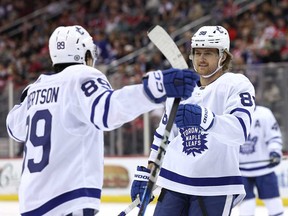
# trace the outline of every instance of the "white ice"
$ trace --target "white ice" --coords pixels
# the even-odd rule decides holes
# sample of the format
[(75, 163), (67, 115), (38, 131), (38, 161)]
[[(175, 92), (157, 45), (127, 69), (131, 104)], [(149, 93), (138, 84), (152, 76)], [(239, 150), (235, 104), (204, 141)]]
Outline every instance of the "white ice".
[[(96, 215), (99, 216), (116, 216), (122, 211), (130, 204), (128, 203), (120, 203), (122, 204), (116, 203), (102, 203), (101, 206), (100, 213)], [(17, 202), (10, 202), (6, 201), (8, 202), (0, 202), (0, 216), (19, 216), (19, 209), (18, 211), (19, 206)], [(256, 209), (256, 213), (255, 216), (268, 216), (266, 209), (262, 206), (258, 206)], [(146, 210), (146, 211), (145, 215), (149, 216), (153, 215), (154, 207), (155, 209), (155, 204), (149, 204)], [(138, 212), (138, 208), (136, 208), (130, 212), (127, 216), (137, 216)], [(233, 209), (232, 214), (231, 216), (238, 216), (239, 214), (238, 208), (237, 207)], [(288, 216), (288, 207), (286, 207), (284, 216)]]

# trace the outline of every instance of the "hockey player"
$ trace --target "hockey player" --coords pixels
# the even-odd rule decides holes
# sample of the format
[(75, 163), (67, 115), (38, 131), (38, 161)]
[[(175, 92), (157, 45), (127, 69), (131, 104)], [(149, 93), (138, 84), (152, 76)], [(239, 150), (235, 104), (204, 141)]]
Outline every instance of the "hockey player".
[[(284, 208), (280, 197), (277, 177), (273, 169), (280, 163), (282, 155), (282, 135), (278, 124), (271, 110), (265, 107), (257, 105), (252, 120), (252, 124), (250, 133), (244, 145), (240, 146), (240, 171), (241, 171), (246, 192), (245, 198), (240, 206), (240, 216), (253, 216), (255, 213), (256, 203), (254, 189), (257, 189), (258, 196), (265, 204), (268, 210), (268, 215), (275, 215), (279, 216), (284, 215)], [(267, 160), (267, 162), (255, 163), (248, 163), (250, 162), (259, 160)]]
[[(200, 81), (195, 88), (191, 97), (181, 102), (177, 112), (173, 133), (170, 134), (169, 143), (159, 175), (157, 185), (162, 188), (157, 203), (154, 214), (156, 216), (196, 216), (201, 215), (226, 216), (231, 214), (231, 209), (246, 195), (239, 168), (239, 147), (246, 140), (251, 124), (251, 116), (255, 106), (253, 98), (255, 94), (253, 85), (244, 75), (227, 72), (233, 55), (229, 53), (230, 41), (227, 30), (221, 26), (203, 26), (196, 32), (192, 38), (190, 57), (195, 70), (200, 76)], [(166, 100), (167, 109), (155, 133), (150, 155), (148, 168), (152, 167), (160, 144), (171, 105), (171, 100)], [(140, 199), (148, 182), (138, 176), (149, 176), (151, 170), (140, 166), (137, 168), (138, 178), (133, 181), (131, 189), (132, 201), (139, 193)]]
[(104, 74), (94, 68), (96, 59), (96, 48), (89, 33), (82, 26), (71, 26), (65, 27), (61, 26), (54, 31), (49, 40), (49, 49), (54, 68), (56, 73), (52, 75), (40, 75), (36, 82), (27, 87), (22, 96), (22, 102), (11, 110), (7, 117), (7, 128), (9, 135), (17, 141), (25, 142), (23, 169), (19, 191), (20, 210), (21, 216), (93, 216), (99, 211), (101, 192), (103, 181), (103, 160), (104, 156), (103, 131), (112, 130), (146, 112), (163, 106), (166, 97), (190, 97), (198, 75), (188, 70), (169, 69), (165, 71), (157, 71), (149, 72), (143, 80), (143, 84), (128, 86), (118, 90), (113, 90)]

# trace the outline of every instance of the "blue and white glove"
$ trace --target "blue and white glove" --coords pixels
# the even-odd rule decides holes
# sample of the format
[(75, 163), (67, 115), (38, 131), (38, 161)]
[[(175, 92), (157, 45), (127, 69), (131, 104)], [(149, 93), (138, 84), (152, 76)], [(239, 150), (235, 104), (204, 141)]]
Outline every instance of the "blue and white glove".
[(183, 98), (185, 99), (191, 96), (197, 81), (200, 79), (197, 73), (186, 69), (182, 70), (173, 68), (163, 71), (157, 70), (159, 71), (149, 72), (143, 78), (144, 90), (148, 97), (156, 103), (160, 103), (166, 100), (167, 97)]
[(269, 167), (274, 167), (278, 165), (279, 163), (280, 165), (281, 159), (281, 155), (279, 153), (272, 151), (269, 156), (270, 156), (270, 162)]
[[(134, 175), (134, 179), (132, 184), (130, 193), (132, 201), (134, 201), (137, 197), (138, 194), (141, 202), (142, 198), (142, 197), (147, 186), (148, 181), (150, 176), (150, 169), (146, 168), (142, 166), (137, 166), (137, 169)], [(151, 198), (150, 202), (152, 201), (154, 197), (152, 198)], [(139, 208), (139, 205), (138, 206)]]
[(214, 113), (210, 110), (201, 106), (193, 104), (180, 104), (177, 111), (176, 115), (175, 122), (178, 128), (189, 127), (195, 126), (200, 127), (205, 131), (209, 129), (213, 125), (214, 121)]

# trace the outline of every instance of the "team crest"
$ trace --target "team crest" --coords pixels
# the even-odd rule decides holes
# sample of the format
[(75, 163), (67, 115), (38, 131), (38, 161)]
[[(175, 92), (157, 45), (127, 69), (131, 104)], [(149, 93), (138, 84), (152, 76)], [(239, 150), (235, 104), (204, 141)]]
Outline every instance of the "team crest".
[(240, 153), (245, 154), (251, 154), (255, 152), (255, 148), (258, 138), (257, 136), (252, 137), (251, 138), (250, 133), (246, 141), (243, 145), (240, 146)]
[(183, 146), (183, 152), (184, 152), (188, 155), (193, 154), (194, 158), (196, 155), (196, 153), (200, 154), (207, 149), (209, 148), (205, 145), (207, 142), (206, 137), (207, 139), (207, 134), (204, 134), (200, 128), (198, 127), (190, 127), (188, 128), (180, 128), (180, 131), (183, 142), (182, 144)]

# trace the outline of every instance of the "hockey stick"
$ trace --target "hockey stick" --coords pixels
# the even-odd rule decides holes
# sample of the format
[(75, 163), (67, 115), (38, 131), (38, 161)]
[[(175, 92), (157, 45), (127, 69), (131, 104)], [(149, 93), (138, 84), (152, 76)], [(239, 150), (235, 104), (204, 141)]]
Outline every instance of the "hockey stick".
[[(142, 202), (139, 211), (138, 216), (143, 216), (150, 201), (152, 194), (153, 188), (155, 187), (156, 181), (160, 171), (168, 143), (169, 136), (175, 119), (176, 114), (181, 98), (175, 98), (172, 107), (171, 111), (169, 115), (168, 120), (161, 143), (158, 149), (156, 160), (153, 167), (152, 167), (150, 176), (145, 190), (142, 198)], [(174, 41), (164, 29), (158, 25), (148, 31), (148, 37), (154, 44), (162, 53), (170, 63), (172, 67), (182, 69), (188, 68), (188, 65)]]
[(138, 195), (137, 198), (127, 207), (126, 208), (124, 211), (120, 212), (121, 213), (117, 215), (119, 216), (125, 216), (130, 212), (139, 204), (140, 204), (140, 199)]
[[(240, 165), (251, 164), (255, 163), (268, 162), (273, 162), (273, 160), (272, 159), (269, 159), (265, 160), (260, 160), (256, 161), (244, 162), (240, 163)], [(281, 160), (287, 160), (288, 158), (288, 156), (283, 156)]]

